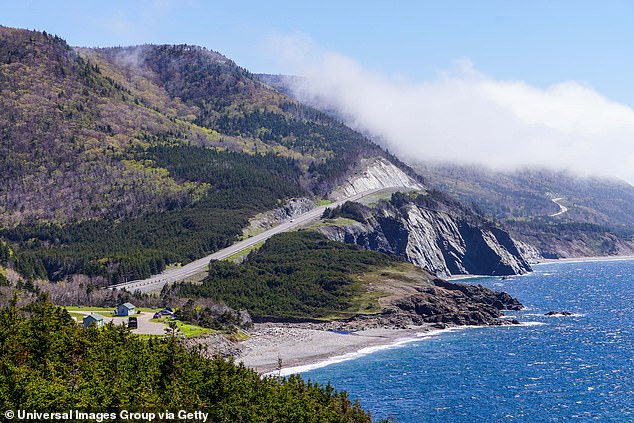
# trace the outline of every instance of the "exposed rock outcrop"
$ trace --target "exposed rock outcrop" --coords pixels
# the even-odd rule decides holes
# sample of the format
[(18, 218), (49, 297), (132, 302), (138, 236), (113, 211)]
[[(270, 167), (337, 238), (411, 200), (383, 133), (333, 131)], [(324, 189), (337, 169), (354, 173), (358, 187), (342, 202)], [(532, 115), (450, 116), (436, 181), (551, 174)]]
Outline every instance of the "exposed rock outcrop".
[(247, 228), (243, 229), (243, 234), (246, 236), (253, 233), (257, 233), (270, 228), (275, 225), (307, 212), (315, 207), (314, 201), (308, 198), (303, 197), (301, 198), (294, 198), (289, 200), (282, 206), (273, 210), (258, 214), (249, 220), (250, 225)]
[(531, 270), (530, 266), (522, 256), (517, 245), (507, 232), (493, 225), (465, 209), (453, 204), (447, 204), (435, 199), (424, 199), (431, 194), (422, 194), (414, 200), (400, 193), (389, 201), (382, 201), (373, 209), (357, 205), (355, 212), (362, 215), (361, 221), (353, 223), (347, 221), (343, 224), (336, 221), (320, 227), (319, 231), (331, 239), (343, 242), (357, 244), (367, 249), (399, 255), (411, 262), (441, 277), (466, 274), (493, 275), (505, 275), (522, 274)]
[(307, 198), (294, 198), (289, 200), (286, 204), (272, 211), (272, 216), (276, 222), (280, 222), (288, 219), (293, 218), (309, 211), (315, 207), (315, 203), (311, 200)]
[(384, 158), (377, 157), (363, 161), (358, 171), (349, 177), (347, 181), (342, 184), (336, 189), (330, 193), (329, 197), (334, 200), (340, 200), (371, 189), (400, 187), (417, 190), (423, 189), (423, 186), (396, 166)]
[(474, 285), (448, 282), (441, 279), (430, 277), (431, 280), (420, 280), (420, 283), (405, 289), (401, 285), (396, 294), (382, 300), (382, 312), (375, 314), (360, 314), (348, 320), (340, 320), (320, 323), (296, 320), (277, 321), (267, 320), (268, 323), (284, 324), (290, 327), (300, 327), (323, 330), (354, 331), (378, 328), (403, 328), (436, 324), (439, 329), (454, 326), (477, 326), (517, 324), (516, 320), (501, 319), (504, 310), (523, 310), (523, 305), (516, 299), (504, 292), (496, 292), (480, 285)]
[(572, 316), (573, 314), (573, 313), (566, 311), (551, 311), (546, 313), (545, 312), (545, 316)]
[(536, 264), (541, 262), (544, 258), (539, 249), (532, 245), (517, 239), (513, 238), (515, 244), (521, 256), (525, 259), (527, 263), (532, 264)]
[(456, 325), (496, 325), (506, 323), (498, 318), (503, 316), (502, 310), (518, 310), (524, 308), (520, 302), (504, 292), (496, 292), (479, 285), (458, 284), (445, 281), (441, 279), (435, 279), (433, 286), (423, 288), (417, 294), (395, 301), (390, 311), (395, 314), (407, 316), (414, 324), (431, 323), (436, 323)]

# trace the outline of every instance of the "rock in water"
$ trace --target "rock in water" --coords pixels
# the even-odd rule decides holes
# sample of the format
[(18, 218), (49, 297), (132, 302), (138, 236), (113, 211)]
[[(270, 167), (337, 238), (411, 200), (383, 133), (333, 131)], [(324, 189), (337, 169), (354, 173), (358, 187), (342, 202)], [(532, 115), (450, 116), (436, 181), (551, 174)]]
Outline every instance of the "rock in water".
[(571, 316), (573, 313), (566, 311), (550, 311), (546, 313), (545, 312), (545, 316)]

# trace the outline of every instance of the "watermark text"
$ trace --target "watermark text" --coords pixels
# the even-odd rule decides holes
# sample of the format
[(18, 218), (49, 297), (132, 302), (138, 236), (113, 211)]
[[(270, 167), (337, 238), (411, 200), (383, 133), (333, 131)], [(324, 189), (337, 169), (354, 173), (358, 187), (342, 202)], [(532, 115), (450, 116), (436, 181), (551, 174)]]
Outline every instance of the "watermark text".
[(60, 412), (50, 412), (34, 410), (5, 410), (4, 415), (6, 421), (19, 421), (23, 420), (38, 421), (53, 421), (74, 420), (93, 421), (97, 423), (112, 421), (117, 419), (135, 422), (174, 421), (184, 420), (191, 421), (198, 421), (206, 423), (209, 416), (208, 412), (183, 410), (173, 411), (167, 410), (160, 412), (144, 412), (124, 410), (117, 412), (86, 412), (78, 410), (71, 410)]

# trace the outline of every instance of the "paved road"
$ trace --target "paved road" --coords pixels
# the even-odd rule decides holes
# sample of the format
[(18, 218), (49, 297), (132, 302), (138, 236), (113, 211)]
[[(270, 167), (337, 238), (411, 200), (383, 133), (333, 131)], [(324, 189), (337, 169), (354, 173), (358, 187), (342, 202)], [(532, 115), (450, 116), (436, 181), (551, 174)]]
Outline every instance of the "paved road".
[(139, 291), (144, 293), (161, 290), (166, 283), (180, 281), (192, 276), (204, 270), (212, 259), (217, 260), (224, 259), (257, 243), (266, 240), (274, 235), (306, 224), (320, 218), (327, 207), (333, 208), (347, 201), (356, 201), (365, 196), (373, 194), (381, 191), (393, 191), (395, 188), (381, 188), (363, 192), (325, 206), (320, 206), (270, 229), (266, 231), (242, 241), (236, 243), (224, 249), (180, 267), (166, 270), (160, 274), (152, 276), (146, 279), (113, 285), (107, 288), (126, 289), (130, 291)]
[(559, 198), (554, 198), (550, 200), (557, 204), (560, 208), (560, 211), (556, 213), (550, 215), (550, 217), (555, 217), (567, 212), (568, 210), (568, 208), (559, 202), (562, 200), (564, 200), (564, 198), (562, 197), (557, 197)]

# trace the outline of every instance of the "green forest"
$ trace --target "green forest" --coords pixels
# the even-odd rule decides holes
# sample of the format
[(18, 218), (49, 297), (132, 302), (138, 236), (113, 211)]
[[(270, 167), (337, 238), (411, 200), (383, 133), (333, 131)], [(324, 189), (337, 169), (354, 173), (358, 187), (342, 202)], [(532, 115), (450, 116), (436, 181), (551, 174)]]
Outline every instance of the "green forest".
[[(207, 49), (186, 45), (96, 49), (72, 48), (61, 38), (38, 32), (0, 27), (0, 177), (5, 183), (0, 185), (0, 240), (11, 253), (0, 256), (0, 266), (14, 268), (26, 279), (45, 278), (56, 282), (78, 273), (97, 278), (96, 284), (111, 284), (145, 277), (163, 270), (167, 264), (190, 261), (233, 243), (254, 214), (277, 207), (287, 199), (298, 196), (318, 197), (328, 192), (365, 156), (390, 156), (360, 134), (320, 112), (300, 104), (269, 87), (225, 57)], [(135, 56), (134, 64), (124, 58)]]
[(280, 234), (270, 239), (258, 250), (251, 253), (241, 265), (226, 261), (211, 261), (208, 276), (200, 285), (185, 283), (174, 285), (173, 293), (181, 296), (195, 298), (202, 297), (224, 302), (233, 309), (246, 309), (254, 318), (263, 317), (316, 318), (349, 316), (363, 311), (354, 308), (356, 298), (364, 293), (364, 287), (355, 276), (399, 262), (398, 258), (329, 240), (316, 232), (307, 230)]
[(336, 391), (330, 386), (319, 386), (296, 376), (286, 378), (262, 377), (254, 371), (221, 358), (209, 358), (202, 349), (185, 347), (174, 332), (163, 338), (142, 339), (122, 325), (107, 324), (102, 328), (85, 329), (74, 321), (64, 309), (52, 305), (43, 295), (23, 307), (17, 307), (17, 296), (0, 312), (0, 409), (5, 410), (36, 410), (44, 412), (66, 412), (71, 409), (86, 412), (117, 413), (122, 410), (136, 411), (197, 410), (209, 413), (208, 421), (255, 422), (369, 422), (371, 417), (343, 392)]
[(31, 223), (0, 229), (0, 237), (12, 242), (14, 254), (9, 260), (8, 253), (0, 258), (28, 278), (46, 278), (57, 281), (75, 273), (83, 273), (92, 276), (102, 276), (113, 283), (145, 277), (162, 271), (168, 263), (190, 261), (232, 244), (240, 234), (249, 217), (258, 212), (275, 207), (279, 199), (303, 193), (298, 181), (300, 172), (292, 160), (270, 155), (252, 155), (183, 146), (179, 147), (157, 147), (138, 153), (147, 159), (166, 167), (176, 178), (208, 185), (208, 190), (200, 198), (185, 206), (175, 205), (162, 212), (152, 212), (140, 217), (118, 220), (96, 219), (64, 225), (53, 223)]

